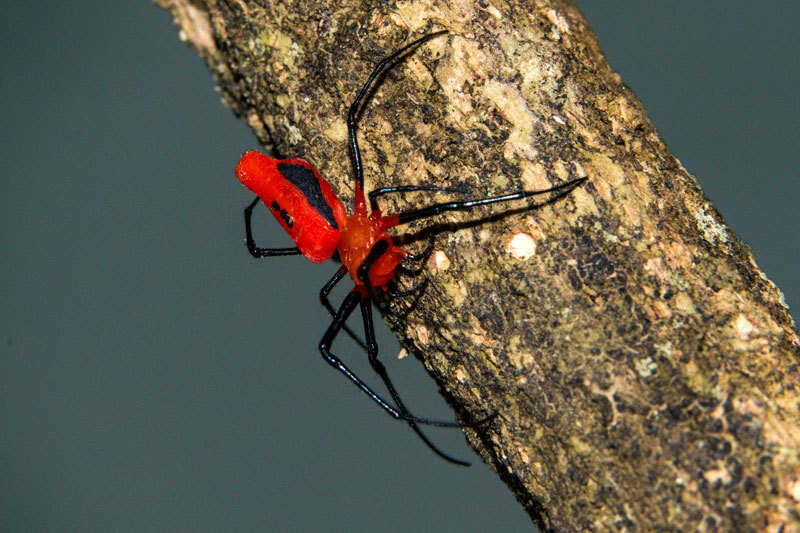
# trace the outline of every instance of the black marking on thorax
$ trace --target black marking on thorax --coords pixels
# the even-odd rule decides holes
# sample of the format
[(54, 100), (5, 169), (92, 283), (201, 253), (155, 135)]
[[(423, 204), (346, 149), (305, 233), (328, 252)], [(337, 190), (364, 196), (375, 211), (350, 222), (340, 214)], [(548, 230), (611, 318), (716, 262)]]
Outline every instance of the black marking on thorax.
[(288, 214), (286, 210), (281, 208), (277, 201), (273, 201), (271, 205), (278, 214), (285, 222), (289, 228), (293, 228), (293, 221), (292, 217)]
[(384, 254), (389, 249), (389, 242), (385, 239), (381, 239), (374, 245), (366, 257), (358, 268), (357, 272), (357, 276), (359, 280), (369, 285), (369, 280), (368, 278), (369, 272), (374, 262)]
[(313, 171), (308, 168), (301, 165), (289, 163), (278, 163), (277, 167), (282, 176), (295, 186), (304, 196), (312, 207), (323, 216), (326, 221), (336, 230), (338, 226), (333, 214), (332, 207), (328, 204), (323, 195), (317, 178)]

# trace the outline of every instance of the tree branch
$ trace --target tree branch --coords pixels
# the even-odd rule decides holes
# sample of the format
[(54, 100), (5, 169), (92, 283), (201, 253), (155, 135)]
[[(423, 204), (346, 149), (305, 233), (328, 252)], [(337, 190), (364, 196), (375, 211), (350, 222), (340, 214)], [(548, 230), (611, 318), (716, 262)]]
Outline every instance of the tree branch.
[[(249, 123), (263, 143), (281, 154), (303, 156), (313, 161), (344, 199), (353, 196), (346, 146), (345, 110), (376, 61), (412, 36), (444, 27), (450, 35), (427, 43), (377, 89), (360, 122), (367, 188), (404, 184), (466, 185), (474, 197), (544, 187), (586, 175), (590, 181), (556, 205), (489, 218), (498, 211), (442, 216), (435, 250), (426, 272), (432, 282), (417, 306), (395, 331), (405, 347), (418, 355), (464, 422), (500, 413), (486, 431), (466, 430), (471, 444), (508, 484), (540, 528), (558, 530), (722, 529), (775, 530), (782, 525), (800, 527), (800, 384), (797, 373), (800, 340), (781, 295), (660, 138), (636, 98), (609, 67), (585, 20), (567, 0), (334, 1), (156, 0), (173, 12), (184, 38), (199, 50), (216, 76), (226, 103)], [(386, 198), (387, 209), (410, 208), (414, 205)]]

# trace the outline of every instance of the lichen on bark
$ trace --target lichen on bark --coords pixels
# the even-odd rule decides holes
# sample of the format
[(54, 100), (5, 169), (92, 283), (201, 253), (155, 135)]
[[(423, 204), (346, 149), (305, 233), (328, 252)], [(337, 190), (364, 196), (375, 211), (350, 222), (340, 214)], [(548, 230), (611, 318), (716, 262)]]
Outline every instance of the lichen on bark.
[[(463, 421), (499, 413), (485, 431), (466, 430), (471, 444), (505, 481), (541, 528), (557, 530), (774, 530), (800, 527), (800, 418), (797, 370), (800, 342), (779, 290), (759, 270), (749, 249), (737, 238), (659, 136), (637, 99), (610, 68), (581, 14), (566, 0), (335, 1), (157, 0), (172, 11), (185, 39), (198, 49), (214, 73), (227, 105), (249, 123), (262, 142), (276, 153), (304, 156), (314, 162), (344, 199), (352, 196), (344, 117), (347, 106), (376, 61), (408, 39), (439, 28), (449, 35), (429, 42), (393, 72), (375, 92), (359, 123), (367, 187), (427, 183), (461, 187), (474, 196), (545, 187), (585, 175), (590, 181), (556, 205), (494, 217), (499, 210), (441, 216), (434, 252), (425, 272), (432, 281), (416, 307), (395, 330), (405, 348), (419, 356)], [(400, 200), (387, 200), (387, 209), (409, 208)]]

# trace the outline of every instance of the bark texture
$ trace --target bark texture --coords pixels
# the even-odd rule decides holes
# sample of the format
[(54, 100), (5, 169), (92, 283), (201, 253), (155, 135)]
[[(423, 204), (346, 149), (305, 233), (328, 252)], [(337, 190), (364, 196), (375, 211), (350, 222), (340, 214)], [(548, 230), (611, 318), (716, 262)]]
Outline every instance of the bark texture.
[[(378, 87), (359, 124), (367, 187), (427, 183), (459, 185), (478, 196), (545, 187), (584, 175), (590, 180), (557, 205), (485, 219), (497, 210), (441, 217), (434, 255), (426, 268), (432, 282), (414, 310), (395, 330), (404, 346), (421, 359), (463, 421), (477, 420), (494, 411), (500, 414), (484, 432), (466, 431), (471, 444), (506, 482), (540, 527), (557, 531), (720, 531), (796, 531), (800, 526), (800, 341), (781, 295), (661, 139), (636, 98), (609, 67), (592, 32), (576, 8), (566, 0), (156, 0), (173, 13), (184, 38), (200, 51), (215, 75), (225, 102), (249, 123), (265, 146), (281, 154), (303, 156), (315, 163), (344, 199), (352, 196), (344, 117), (347, 106), (375, 63), (410, 38), (435, 29), (449, 29), (449, 34), (426, 43)], [(387, 210), (420, 206), (425, 197), (385, 200)]]

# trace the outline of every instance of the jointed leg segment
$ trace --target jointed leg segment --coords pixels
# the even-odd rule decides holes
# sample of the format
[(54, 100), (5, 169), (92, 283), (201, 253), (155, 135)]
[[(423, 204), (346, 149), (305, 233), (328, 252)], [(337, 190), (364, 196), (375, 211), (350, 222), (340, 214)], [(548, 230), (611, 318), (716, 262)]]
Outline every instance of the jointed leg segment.
[(260, 200), (258, 196), (244, 209), (244, 213), (246, 236), (246, 242), (247, 248), (251, 255), (255, 258), (278, 256), (299, 255), (300, 251), (297, 247), (285, 248), (260, 248), (256, 246), (253, 238), (251, 224), (252, 212), (254, 208)]
[[(347, 270), (345, 266), (341, 266), (329, 281), (324, 285), (320, 291), (320, 300), (322, 304), (332, 317), (336, 317), (336, 312), (330, 303), (328, 296), (335, 285), (347, 274)], [(366, 351), (368, 350), (367, 345), (361, 337), (345, 324), (344, 323), (343, 328), (350, 337)]]
[[(369, 299), (362, 299), (360, 304), (368, 347), (368, 356), (370, 364), (373, 369), (382, 380), (397, 406), (402, 414), (409, 416), (411, 415), (405, 406), (395, 388), (383, 364), (378, 358), (378, 348), (375, 338), (372, 316), (372, 309)], [(435, 446), (421, 430), (413, 419), (407, 418), (408, 424), (428, 447), (435, 453), (444, 459), (455, 464), (469, 467), (469, 463), (454, 458), (444, 453)], [(452, 425), (457, 427), (457, 423)]]
[(341, 359), (330, 351), (331, 346), (333, 341), (342, 329), (345, 322), (362, 300), (361, 293), (357, 290), (353, 290), (348, 295), (340, 307), (334, 319), (319, 344), (320, 351), (324, 359), (332, 366), (342, 373), (377, 404), (394, 418), (419, 424), (443, 427), (460, 427), (457, 423), (431, 420), (414, 416), (404, 410), (397, 409), (386, 401), (356, 375), (343, 363)]

